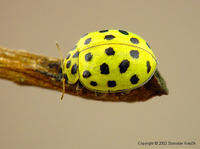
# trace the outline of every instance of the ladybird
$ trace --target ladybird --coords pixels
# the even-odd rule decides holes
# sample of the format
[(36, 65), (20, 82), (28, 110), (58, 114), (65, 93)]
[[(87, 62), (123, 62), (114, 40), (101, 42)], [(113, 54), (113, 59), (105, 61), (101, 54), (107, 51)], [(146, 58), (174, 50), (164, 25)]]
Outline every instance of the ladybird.
[(81, 38), (73, 49), (68, 53), (66, 57), (63, 61), (62, 68), (62, 72), (66, 82), (70, 84), (74, 84), (78, 82), (84, 87), (97, 93), (107, 93), (128, 92), (141, 86), (145, 84), (153, 76), (157, 66), (157, 61), (155, 56), (147, 42), (139, 36), (130, 32), (122, 30), (100, 30), (102, 31), (91, 32), (86, 34)]

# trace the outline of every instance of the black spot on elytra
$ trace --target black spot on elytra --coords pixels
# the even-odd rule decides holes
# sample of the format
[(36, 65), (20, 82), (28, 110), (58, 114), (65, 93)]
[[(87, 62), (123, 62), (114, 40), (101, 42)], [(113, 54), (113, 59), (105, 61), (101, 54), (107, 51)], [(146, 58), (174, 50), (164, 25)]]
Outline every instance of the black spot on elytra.
[(68, 69), (71, 65), (71, 60), (69, 60), (66, 65), (66, 66)]
[(146, 62), (147, 69), (147, 73), (149, 73), (151, 70), (151, 66), (149, 61)]
[(139, 58), (139, 52), (136, 50), (131, 50), (130, 53), (131, 56), (136, 59)]
[(88, 61), (90, 61), (92, 59), (93, 55), (91, 53), (87, 53), (85, 56), (85, 60)]
[(138, 44), (139, 42), (140, 41), (136, 38), (131, 38), (130, 41), (134, 44)]
[(115, 36), (111, 35), (106, 35), (104, 39), (109, 40), (111, 40), (115, 38)]
[(99, 33), (104, 33), (110, 31), (108, 30), (103, 30), (99, 31)]
[(130, 80), (132, 84), (137, 84), (139, 80), (140, 79), (136, 76), (138, 75), (133, 75)]
[(83, 73), (83, 77), (86, 78), (90, 77), (91, 75), (91, 73), (87, 70), (86, 69)]
[(91, 38), (89, 38), (85, 40), (84, 44), (86, 45), (90, 43), (91, 42)]
[(78, 68), (77, 64), (74, 64), (71, 69), (71, 72), (73, 75), (77, 73), (77, 68)]
[(83, 35), (82, 38), (83, 38), (89, 34), (87, 33)]
[(116, 85), (116, 81), (108, 81), (107, 83), (108, 87), (115, 87)]
[(151, 49), (150, 45), (146, 42), (147, 46)]
[(127, 60), (123, 60), (120, 64), (119, 66), (120, 70), (120, 73), (125, 73), (127, 70), (130, 64), (131, 63)]
[(129, 35), (129, 33), (128, 32), (123, 30), (119, 30), (119, 32), (125, 35)]
[(109, 66), (105, 63), (104, 63), (100, 66), (101, 74), (107, 74), (105, 75), (109, 74)]
[(108, 56), (116, 54), (115, 53), (115, 52), (112, 47), (110, 47), (106, 49), (105, 52)]
[(97, 86), (97, 83), (94, 81), (92, 81), (91, 80), (90, 85), (95, 86)]
[(70, 53), (69, 53), (66, 58), (67, 59), (71, 58), (70, 57)]
[(77, 51), (73, 56), (73, 58), (75, 58), (79, 56), (79, 51)]

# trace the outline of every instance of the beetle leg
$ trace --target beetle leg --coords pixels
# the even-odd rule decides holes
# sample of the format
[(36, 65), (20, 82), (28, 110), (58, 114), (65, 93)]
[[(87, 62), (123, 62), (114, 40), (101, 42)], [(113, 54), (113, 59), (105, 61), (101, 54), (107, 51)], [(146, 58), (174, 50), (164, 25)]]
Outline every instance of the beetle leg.
[(79, 94), (83, 88), (83, 86), (79, 80), (77, 82), (76, 90), (77, 94)]
[(131, 92), (129, 91), (123, 91), (122, 90), (121, 95), (127, 95)]
[(95, 96), (99, 96), (103, 94), (99, 92), (94, 92), (95, 94)]

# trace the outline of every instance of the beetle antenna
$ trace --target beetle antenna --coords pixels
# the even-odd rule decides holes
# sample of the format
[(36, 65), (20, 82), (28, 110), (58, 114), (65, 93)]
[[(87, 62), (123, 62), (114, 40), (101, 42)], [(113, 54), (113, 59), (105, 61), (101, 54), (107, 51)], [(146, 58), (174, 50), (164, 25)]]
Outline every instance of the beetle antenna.
[(61, 58), (60, 57), (61, 61), (62, 75), (63, 89), (62, 96), (61, 94), (61, 99), (62, 101), (65, 91), (65, 79), (63, 74), (64, 66), (63, 61), (63, 57), (62, 52), (59, 45), (57, 41), (55, 43), (57, 47)]

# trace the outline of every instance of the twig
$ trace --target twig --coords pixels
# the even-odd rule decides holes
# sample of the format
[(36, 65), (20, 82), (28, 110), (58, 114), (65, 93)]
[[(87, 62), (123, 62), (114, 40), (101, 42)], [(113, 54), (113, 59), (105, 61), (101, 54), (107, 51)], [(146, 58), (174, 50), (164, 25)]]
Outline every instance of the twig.
[[(14, 50), (4, 47), (0, 47), (0, 78), (9, 80), (14, 82), (20, 85), (27, 85), (36, 86), (49, 89), (55, 90), (62, 91), (63, 86), (62, 85), (62, 76), (60, 72), (60, 58), (54, 58), (46, 56), (38, 55), (30, 53), (24, 50)], [(130, 102), (141, 101), (145, 101), (155, 96), (168, 95), (168, 90), (165, 81), (157, 70), (155, 74), (150, 81), (143, 86), (137, 89), (133, 90), (127, 95), (123, 95), (120, 93), (109, 93), (105, 94), (95, 95), (94, 92), (84, 88), (78, 93), (76, 89), (77, 84), (69, 85), (71, 84), (66, 84), (66, 93), (73, 95), (79, 96), (84, 98), (105, 101), (121, 101)]]

